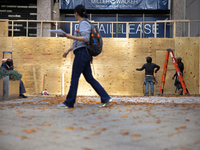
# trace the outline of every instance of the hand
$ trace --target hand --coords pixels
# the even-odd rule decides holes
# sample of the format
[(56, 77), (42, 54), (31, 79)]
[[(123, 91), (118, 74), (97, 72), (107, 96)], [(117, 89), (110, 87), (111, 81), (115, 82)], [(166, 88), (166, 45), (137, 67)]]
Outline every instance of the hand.
[(63, 34), (64, 36), (68, 38), (68, 35), (64, 33)]
[(174, 80), (174, 77), (172, 77), (172, 80)]
[(67, 51), (63, 54), (63, 58), (66, 58), (67, 54), (68, 56), (69, 51), (70, 50)]

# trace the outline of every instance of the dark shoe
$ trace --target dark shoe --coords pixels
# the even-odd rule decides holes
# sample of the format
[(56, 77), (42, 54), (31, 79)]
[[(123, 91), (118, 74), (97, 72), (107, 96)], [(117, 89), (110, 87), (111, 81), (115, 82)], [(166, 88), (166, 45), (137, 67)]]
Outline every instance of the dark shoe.
[(149, 95), (145, 93), (144, 96), (149, 96)]
[(101, 103), (98, 107), (102, 108), (100, 107), (106, 107), (111, 101), (112, 103), (112, 99), (109, 99), (107, 102), (103, 103)]
[(154, 94), (151, 94), (151, 96), (154, 96)]
[(183, 89), (179, 89), (178, 91), (178, 95), (183, 95)]
[(22, 94), (20, 94), (19, 98), (27, 98), (29, 97)]

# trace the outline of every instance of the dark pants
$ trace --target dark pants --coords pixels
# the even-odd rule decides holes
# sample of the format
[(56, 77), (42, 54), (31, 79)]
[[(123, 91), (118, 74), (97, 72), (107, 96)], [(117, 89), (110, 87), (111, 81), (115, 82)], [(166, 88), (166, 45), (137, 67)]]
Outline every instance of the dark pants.
[(107, 102), (110, 98), (110, 97), (100, 84), (94, 79), (92, 73), (90, 63), (92, 59), (92, 56), (87, 52), (86, 48), (80, 48), (74, 51), (75, 56), (73, 64), (72, 72), (71, 83), (70, 89), (66, 98), (66, 101), (62, 103), (73, 109), (76, 98), (78, 85), (79, 79), (79, 78), (82, 72), (86, 80), (93, 88), (98, 94), (101, 98), (101, 102), (103, 103)]
[(179, 81), (178, 77), (176, 77), (174, 84), (178, 90), (183, 88), (182, 87), (180, 80)]
[(22, 80), (20, 80), (20, 94), (26, 93), (26, 91)]
[(149, 94), (149, 85), (150, 83), (151, 91), (152, 96), (154, 93), (154, 88), (153, 81), (153, 77), (149, 76), (146, 76), (145, 78), (146, 82), (145, 89), (145, 94)]

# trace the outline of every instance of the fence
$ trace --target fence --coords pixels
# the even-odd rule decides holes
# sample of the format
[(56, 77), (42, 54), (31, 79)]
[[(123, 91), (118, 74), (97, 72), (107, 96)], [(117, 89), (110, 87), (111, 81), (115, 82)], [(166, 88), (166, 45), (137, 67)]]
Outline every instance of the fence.
[[(177, 31), (177, 25), (178, 23), (182, 23), (184, 28), (186, 28), (186, 22), (187, 24), (187, 37), (190, 37), (191, 35), (191, 23), (199, 23), (200, 26), (200, 20), (157, 20), (159, 21), (154, 21), (136, 22), (98, 22), (90, 21), (93, 23), (98, 25), (98, 27), (100, 23), (103, 24), (111, 24), (111, 37), (114, 38), (113, 34), (114, 28), (115, 23), (116, 25), (116, 29), (118, 26), (118, 24), (126, 24), (126, 31), (129, 31), (129, 32), (126, 32), (125, 38), (129, 38), (129, 36), (130, 29), (129, 24), (139, 24), (140, 26), (140, 33), (139, 37), (142, 38), (144, 38), (144, 30), (145, 24), (149, 23), (153, 24), (154, 35), (153, 38), (158, 38), (157, 35), (157, 25), (159, 24), (163, 24), (164, 26), (163, 34), (163, 38), (166, 38), (167, 32), (167, 25), (170, 25), (170, 29), (171, 37), (174, 38), (176, 37)], [(0, 22), (4, 22), (11, 23), (11, 37), (15, 36), (14, 35), (14, 23), (22, 22), (26, 23), (26, 29), (25, 36), (28, 37), (29, 35), (29, 23), (36, 23), (41, 26), (37, 26), (37, 30), (40, 30), (40, 34), (36, 36), (38, 36), (42, 37), (43, 29), (44, 24), (52, 24), (56, 30), (57, 28), (58, 30), (58, 25), (61, 24), (70, 24), (70, 34), (72, 34), (72, 27), (73, 23), (79, 23), (76, 21), (46, 21), (40, 20), (42, 21), (36, 20), (10, 20), (0, 19)], [(55, 36), (57, 37), (57, 33)]]

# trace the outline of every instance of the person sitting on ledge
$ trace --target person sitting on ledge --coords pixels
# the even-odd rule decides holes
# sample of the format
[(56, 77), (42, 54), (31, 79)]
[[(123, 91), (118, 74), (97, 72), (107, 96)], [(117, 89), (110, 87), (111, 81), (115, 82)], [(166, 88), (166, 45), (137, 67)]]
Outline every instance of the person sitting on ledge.
[[(0, 66), (3, 68), (4, 68), (9, 71), (9, 70), (13, 70), (14, 66), (13, 65), (13, 60), (11, 59), (7, 59), (6, 62), (5, 62)], [(26, 98), (28, 97), (23, 94), (24, 93), (26, 93), (26, 91), (22, 80), (20, 80), (20, 93), (19, 98)]]

